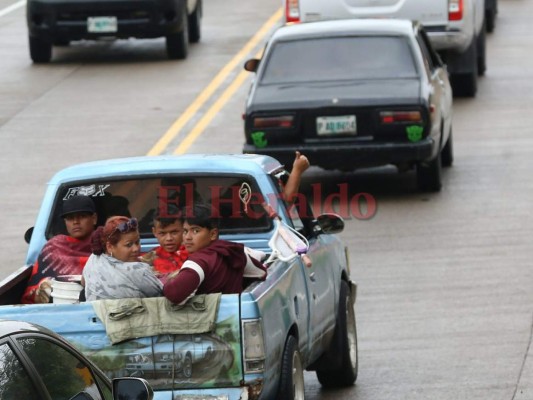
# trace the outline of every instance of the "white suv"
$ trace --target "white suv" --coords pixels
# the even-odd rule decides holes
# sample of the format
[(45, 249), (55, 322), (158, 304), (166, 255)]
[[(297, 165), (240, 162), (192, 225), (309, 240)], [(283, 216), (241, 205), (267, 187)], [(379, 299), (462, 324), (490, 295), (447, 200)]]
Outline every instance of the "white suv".
[(447, 65), (450, 76), (454, 94), (471, 97), (475, 96), (477, 89), (477, 76), (484, 74), (486, 68), (485, 55), (485, 0), (326, 0), (284, 0), (285, 22), (292, 23), (334, 19), (361, 18), (394, 18), (415, 20), (422, 23), (433, 45)]

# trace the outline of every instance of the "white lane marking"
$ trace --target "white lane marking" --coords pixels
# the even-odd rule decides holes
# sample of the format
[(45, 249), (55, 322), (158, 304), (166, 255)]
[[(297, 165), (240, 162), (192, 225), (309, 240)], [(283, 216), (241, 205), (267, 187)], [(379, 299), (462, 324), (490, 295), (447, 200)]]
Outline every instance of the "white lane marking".
[(26, 0), (19, 0), (18, 2), (11, 5), (1, 10), (0, 11), (0, 17), (2, 17), (15, 10), (26, 5)]

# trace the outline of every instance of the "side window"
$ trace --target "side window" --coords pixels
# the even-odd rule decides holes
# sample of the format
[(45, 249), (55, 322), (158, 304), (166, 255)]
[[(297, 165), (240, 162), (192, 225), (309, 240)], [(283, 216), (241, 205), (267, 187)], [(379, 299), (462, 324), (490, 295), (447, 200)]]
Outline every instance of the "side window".
[(429, 39), (425, 31), (420, 29), (418, 36), (419, 40), (423, 46), (432, 65), (432, 69), (444, 66), (443, 65), (442, 61), (437, 53), (433, 48)]
[(37, 400), (41, 398), (37, 392), (27, 372), (22, 365), (20, 361), (12, 350), (7, 344), (0, 345), (0, 399), (4, 400), (33, 399)]
[(89, 366), (65, 349), (57, 344), (44, 339), (24, 337), (17, 340), (40, 375), (49, 393), (52, 400), (68, 400), (80, 392), (84, 391), (91, 395), (95, 400), (102, 400), (95, 378)]
[[(288, 212), (290, 218), (295, 229), (304, 234), (309, 234), (308, 229), (307, 222), (313, 219), (313, 214), (310, 202), (304, 193), (299, 193), (294, 201), (293, 205), (289, 205), (284, 200), (283, 203)], [(283, 193), (285, 185), (288, 179), (289, 174), (287, 171), (283, 171), (276, 174), (270, 175), (274, 183), (279, 190), (279, 193)]]
[(434, 69), (433, 63), (432, 61), (427, 47), (420, 35), (417, 36), (417, 41), (421, 51), (424, 61), (428, 75), (429, 76), (431, 76)]

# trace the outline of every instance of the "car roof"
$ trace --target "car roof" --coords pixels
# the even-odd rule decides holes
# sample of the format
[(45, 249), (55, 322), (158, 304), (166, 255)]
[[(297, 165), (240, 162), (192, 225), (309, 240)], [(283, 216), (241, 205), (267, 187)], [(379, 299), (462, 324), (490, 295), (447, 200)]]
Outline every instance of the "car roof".
[(121, 176), (132, 176), (166, 174), (195, 173), (240, 173), (245, 174), (270, 173), (283, 167), (276, 159), (268, 156), (248, 154), (188, 154), (176, 156), (148, 156), (112, 159), (83, 163), (68, 167), (56, 173), (49, 182), (49, 184), (61, 184), (65, 182), (82, 180), (97, 177), (101, 178)]
[(0, 338), (11, 335), (17, 333), (29, 332), (33, 332), (44, 333), (56, 337), (56, 334), (51, 331), (50, 330), (39, 325), (27, 322), (10, 320), (0, 320)]
[(305, 23), (286, 25), (278, 29), (272, 36), (271, 40), (287, 40), (298, 39), (308, 37), (329, 37), (343, 35), (367, 35), (371, 36), (378, 35), (395, 35), (412, 36), (419, 23), (410, 20), (396, 19), (362, 19), (348, 19), (321, 21)]

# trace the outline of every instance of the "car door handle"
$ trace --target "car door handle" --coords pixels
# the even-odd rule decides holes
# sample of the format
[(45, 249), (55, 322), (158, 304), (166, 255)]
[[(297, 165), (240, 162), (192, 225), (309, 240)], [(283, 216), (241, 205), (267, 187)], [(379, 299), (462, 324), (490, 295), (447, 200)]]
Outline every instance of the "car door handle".
[(311, 272), (309, 275), (309, 279), (314, 282), (316, 281), (315, 274), (315, 272)]

